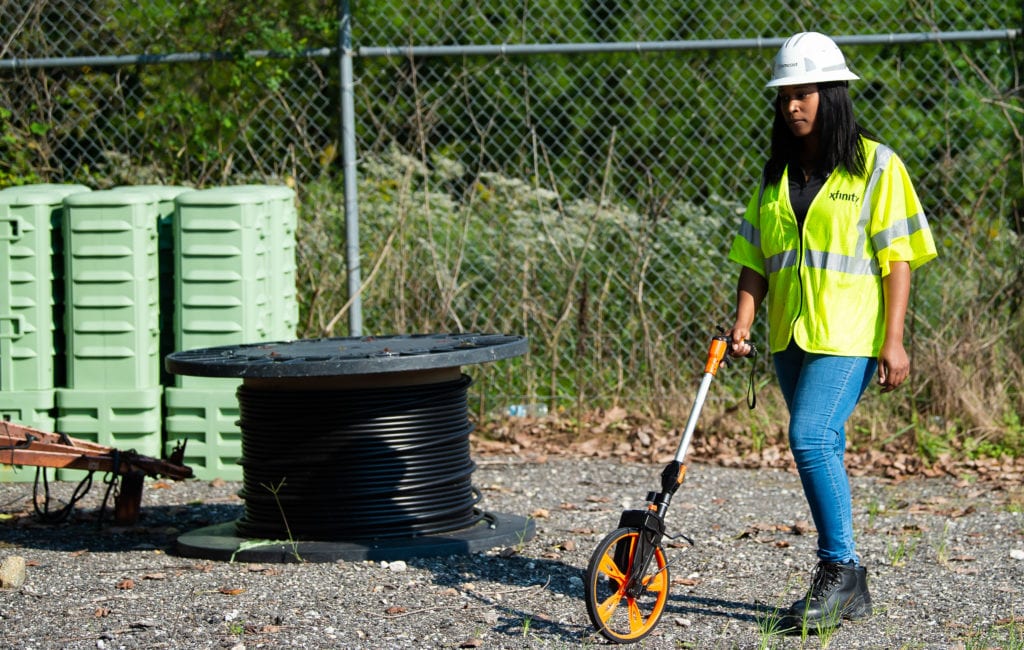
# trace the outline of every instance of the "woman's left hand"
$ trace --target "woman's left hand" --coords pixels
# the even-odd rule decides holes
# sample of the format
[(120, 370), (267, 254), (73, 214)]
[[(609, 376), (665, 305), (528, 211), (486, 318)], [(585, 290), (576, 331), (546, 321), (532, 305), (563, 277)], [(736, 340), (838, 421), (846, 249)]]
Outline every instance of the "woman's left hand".
[(878, 382), (884, 393), (894, 390), (906, 380), (910, 371), (910, 360), (902, 343), (885, 343), (880, 351), (878, 361)]

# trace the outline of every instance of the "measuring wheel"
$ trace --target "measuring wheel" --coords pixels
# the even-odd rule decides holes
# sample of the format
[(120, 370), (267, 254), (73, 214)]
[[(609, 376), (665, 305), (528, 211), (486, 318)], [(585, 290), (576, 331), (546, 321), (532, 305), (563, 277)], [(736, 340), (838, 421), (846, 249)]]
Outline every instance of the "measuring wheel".
[(641, 544), (641, 530), (636, 528), (618, 528), (605, 537), (593, 552), (585, 576), (585, 598), (589, 616), (596, 629), (609, 640), (618, 643), (634, 643), (645, 637), (654, 629), (664, 610), (669, 592), (669, 574), (663, 550), (659, 544), (650, 549), (653, 553), (646, 563), (637, 553), (638, 546), (650, 546)]
[[(662, 542), (666, 538), (665, 517), (672, 498), (683, 482), (686, 471), (684, 460), (709, 388), (733, 341), (725, 332), (713, 337), (705, 366), (705, 372), (675, 456), (663, 469), (661, 477), (661, 491), (647, 493), (647, 507), (639, 510), (626, 510), (622, 512), (616, 529), (603, 539), (592, 554), (585, 575), (585, 598), (588, 614), (593, 625), (605, 637), (614, 643), (635, 643), (651, 633), (664, 612), (670, 588), (670, 580)], [(748, 391), (748, 405), (753, 409), (753, 366)], [(747, 356), (753, 356), (757, 350), (748, 343)], [(667, 538), (682, 537), (692, 544), (689, 538), (681, 534)]]

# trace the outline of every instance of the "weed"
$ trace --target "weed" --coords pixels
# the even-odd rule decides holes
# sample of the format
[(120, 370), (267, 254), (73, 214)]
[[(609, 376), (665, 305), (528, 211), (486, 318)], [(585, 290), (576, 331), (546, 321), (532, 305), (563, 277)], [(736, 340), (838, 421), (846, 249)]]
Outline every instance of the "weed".
[(804, 647), (808, 640), (810, 636), (810, 628), (806, 619), (804, 617), (801, 621), (799, 630), (800, 646)]
[(522, 637), (526, 638), (529, 634), (532, 621), (532, 617), (528, 616), (523, 619), (522, 626)]
[(760, 430), (751, 430), (751, 445), (754, 452), (759, 454), (765, 446), (767, 436), (765, 432)]
[(280, 482), (275, 486), (271, 486), (266, 484), (261, 484), (261, 487), (268, 490), (274, 496), (275, 502), (281, 514), (283, 523), (288, 537), (289, 544), (291, 545), (293, 554), (297, 561), (301, 562), (303, 561), (298, 552), (298, 543), (293, 537), (279, 496), (280, 490), (285, 486), (285, 478), (282, 478)]
[(517, 542), (515, 546), (516, 553), (521, 553), (528, 539), (529, 530), (529, 526), (533, 516), (528, 516), (522, 529), (516, 532)]
[(919, 540), (916, 536), (912, 537), (903, 536), (896, 544), (891, 543), (887, 544), (887, 555), (890, 565), (896, 567), (902, 566), (913, 557), (915, 551)]
[(841, 616), (838, 603), (835, 608), (815, 624), (815, 629), (819, 641), (820, 647), (824, 649), (828, 648), (841, 624)]
[(867, 505), (868, 521), (868, 528), (874, 528), (875, 522), (878, 516), (884, 512), (887, 508), (882, 504), (880, 504), (877, 500), (873, 500)]
[(758, 650), (769, 650), (775, 647), (776, 640), (786, 632), (782, 627), (784, 616), (777, 606), (771, 610), (757, 615), (756, 620), (759, 635), (758, 642)]
[(262, 539), (263, 540), (247, 540), (240, 543), (230, 557), (229, 562), (234, 562), (236, 556), (239, 552), (250, 549), (255, 548), (274, 545), (286, 545), (291, 547), (293, 557), (300, 563), (305, 562), (298, 551), (298, 541), (293, 538), (284, 510), (279, 497), (280, 490), (285, 486), (285, 480), (283, 477), (280, 482), (274, 486), (266, 484), (259, 484), (273, 495), (283, 521), (288, 538), (287, 541)]
[(950, 442), (951, 438), (950, 434), (943, 432), (936, 433), (929, 430), (928, 428), (919, 426), (915, 428), (915, 435), (918, 452), (926, 461), (930, 463), (934, 462), (944, 455), (950, 452), (951, 448)]
[(963, 650), (987, 650), (991, 648), (998, 648), (1002, 650), (1024, 650), (1024, 620), (1019, 617), (1011, 617), (1008, 623), (991, 625), (987, 630), (976, 630), (963, 639)]

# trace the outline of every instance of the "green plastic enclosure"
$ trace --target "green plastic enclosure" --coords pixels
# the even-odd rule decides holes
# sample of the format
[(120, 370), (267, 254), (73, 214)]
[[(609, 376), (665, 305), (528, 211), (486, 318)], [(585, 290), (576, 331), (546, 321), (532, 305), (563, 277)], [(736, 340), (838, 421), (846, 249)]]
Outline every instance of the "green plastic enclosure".
[(107, 190), (73, 195), (66, 198), (63, 224), (65, 272), (65, 324), (67, 368), (67, 389), (146, 389), (160, 386), (158, 253), (157, 236), (158, 198), (152, 192)]
[(298, 304), (296, 284), (296, 231), (298, 220), (295, 191), (286, 186), (271, 186), (246, 185), (238, 186), (240, 190), (257, 192), (267, 208), (268, 240), (274, 244), (269, 246), (268, 289), (274, 317), (271, 322), (269, 336), (270, 340), (289, 340), (295, 337), (298, 320)]
[[(140, 454), (160, 458), (162, 431), (162, 387), (157, 387), (120, 390), (56, 389), (57, 414), (57, 430), (71, 437), (123, 450), (132, 450)], [(81, 480), (87, 473), (83, 470), (57, 470), (57, 477), (61, 480)]]
[[(201, 190), (180, 195), (177, 199), (177, 220), (174, 227), (175, 265), (175, 302), (174, 325), (176, 351), (267, 340), (271, 338), (273, 316), (271, 308), (270, 277), (277, 272), (270, 268), (271, 256), (268, 249), (270, 226), (265, 192), (255, 188), (237, 188), (230, 187)], [(175, 376), (176, 387), (194, 387), (212, 384), (208, 378)]]

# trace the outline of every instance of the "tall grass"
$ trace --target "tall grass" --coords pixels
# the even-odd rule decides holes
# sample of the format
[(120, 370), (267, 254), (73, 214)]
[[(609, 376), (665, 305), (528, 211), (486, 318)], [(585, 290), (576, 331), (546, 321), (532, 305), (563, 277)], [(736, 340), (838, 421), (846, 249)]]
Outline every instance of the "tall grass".
[[(472, 369), (480, 413), (514, 401), (540, 401), (575, 416), (588, 409), (618, 405), (658, 417), (688, 406), (714, 326), (730, 322), (736, 271), (727, 254), (742, 205), (713, 197), (699, 205), (675, 200), (643, 214), (606, 198), (570, 199), (560, 195), (537, 168), (523, 180), (490, 173), (473, 174), (445, 158), (424, 161), (396, 152), (362, 161), (360, 191), (364, 331), (374, 334), (449, 331), (492, 331), (530, 336), (530, 351), (524, 357)], [(942, 249), (940, 262), (916, 275), (910, 327), (914, 377), (909, 389), (877, 401), (866, 416), (885, 422), (886, 430), (959, 441), (964, 454), (1024, 453), (1020, 413), (1024, 412), (1024, 325), (1016, 314), (1013, 277), (1024, 265), (1018, 251), (1020, 237), (1011, 232), (954, 233), (936, 223)], [(346, 299), (342, 192), (337, 185), (328, 180), (305, 188), (298, 244), (303, 336), (341, 335)], [(736, 378), (715, 391), (710, 403), (722, 410), (740, 401), (746, 383)], [(941, 260), (966, 260), (965, 268)]]

